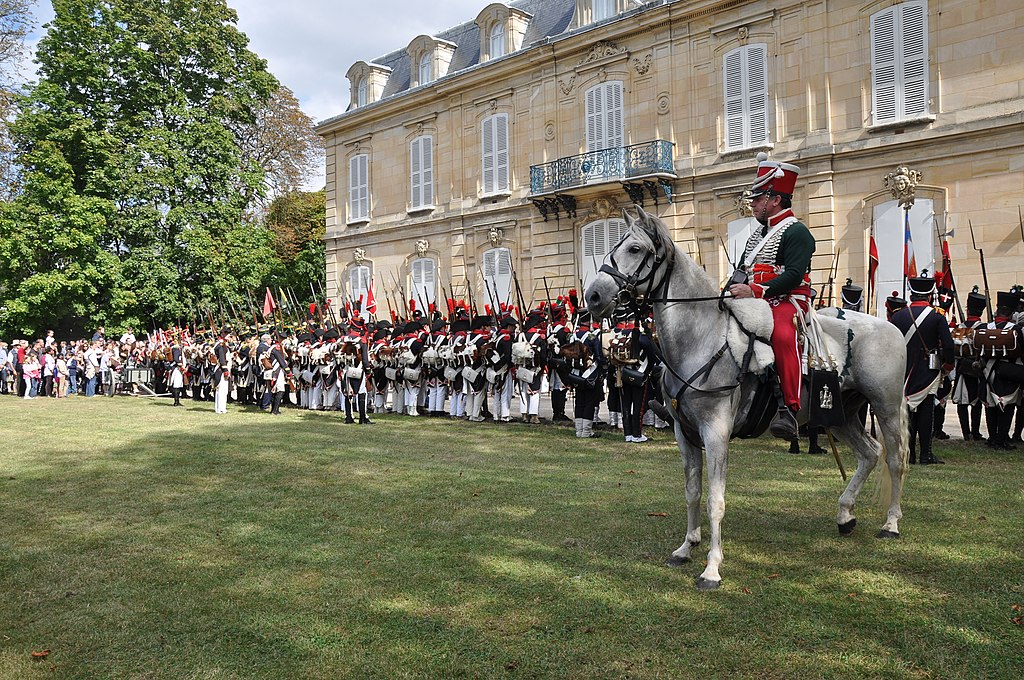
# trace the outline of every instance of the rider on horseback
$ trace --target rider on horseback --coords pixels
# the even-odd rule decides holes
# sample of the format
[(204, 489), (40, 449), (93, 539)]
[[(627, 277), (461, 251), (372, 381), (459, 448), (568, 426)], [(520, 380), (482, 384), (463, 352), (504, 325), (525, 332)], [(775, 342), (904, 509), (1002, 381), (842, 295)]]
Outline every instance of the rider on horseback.
[(779, 411), (770, 427), (773, 436), (792, 441), (799, 434), (795, 414), (799, 411), (802, 374), (801, 359), (797, 342), (796, 316), (799, 311), (807, 313), (812, 295), (809, 276), (811, 258), (815, 250), (815, 241), (807, 227), (794, 216), (791, 203), (799, 168), (793, 165), (767, 160), (767, 154), (758, 154), (759, 162), (756, 179), (749, 192), (754, 217), (763, 227), (749, 239), (738, 269), (746, 274), (745, 281), (733, 283), (728, 290), (736, 298), (758, 297), (767, 300), (771, 306), (774, 322), (771, 341), (781, 388)]

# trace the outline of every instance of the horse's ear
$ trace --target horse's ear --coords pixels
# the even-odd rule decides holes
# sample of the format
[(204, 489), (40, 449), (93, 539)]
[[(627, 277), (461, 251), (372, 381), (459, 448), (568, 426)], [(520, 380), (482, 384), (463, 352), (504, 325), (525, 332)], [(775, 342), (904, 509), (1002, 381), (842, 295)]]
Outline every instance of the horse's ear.
[(640, 206), (636, 204), (637, 218), (636, 222), (640, 225), (643, 230), (653, 238), (657, 233), (657, 227), (656, 220)]
[(632, 228), (636, 221), (629, 213), (626, 208), (622, 208), (622, 215), (627, 225), (627, 228)]

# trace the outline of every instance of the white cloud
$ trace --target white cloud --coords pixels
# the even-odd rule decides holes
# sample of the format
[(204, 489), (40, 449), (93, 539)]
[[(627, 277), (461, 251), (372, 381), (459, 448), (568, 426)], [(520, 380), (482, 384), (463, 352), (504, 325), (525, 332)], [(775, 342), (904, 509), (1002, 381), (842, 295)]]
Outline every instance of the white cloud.
[[(344, 75), (352, 64), (360, 60), (367, 61), (403, 48), (418, 34), (435, 34), (453, 26), (472, 20), (488, 4), (488, 0), (396, 0), (373, 2), (358, 0), (303, 0), (293, 3), (284, 3), (279, 0), (228, 0), (228, 4), (235, 9), (239, 17), (238, 26), (250, 39), (250, 49), (268, 62), (268, 67), (281, 83), (293, 91), (305, 113), (318, 121), (344, 113), (349, 101), (348, 83)], [(53, 17), (50, 3), (43, 0), (36, 4), (35, 12), (39, 26)], [(323, 186), (322, 176), (310, 185)], [(30, 67), (25, 74), (27, 79), (34, 79)]]

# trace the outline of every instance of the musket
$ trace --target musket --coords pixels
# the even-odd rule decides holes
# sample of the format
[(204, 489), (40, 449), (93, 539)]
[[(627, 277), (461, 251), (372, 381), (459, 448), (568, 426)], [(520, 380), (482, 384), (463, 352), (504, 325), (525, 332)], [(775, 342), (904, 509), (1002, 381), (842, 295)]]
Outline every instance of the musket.
[(831, 307), (833, 302), (835, 273), (837, 269), (840, 250), (838, 247), (833, 259), (833, 262), (829, 270), (829, 277), (827, 282), (828, 290), (827, 306), (824, 294), (819, 301), (818, 309), (822, 309), (824, 307)]
[(405, 295), (404, 289), (393, 271), (389, 270), (391, 276), (395, 285), (396, 294), (400, 296), (402, 304), (401, 303), (402, 314), (400, 315), (404, 316), (409, 312), (407, 299)]
[(519, 322), (520, 330), (525, 333), (525, 323), (523, 319), (525, 315), (526, 311), (525, 301), (523, 297), (520, 285), (515, 268), (511, 266), (511, 258), (510, 261), (510, 268), (512, 273), (519, 305), (519, 314), (517, 320)]
[[(940, 247), (943, 254), (943, 270), (944, 274), (948, 272), (951, 284), (951, 289), (954, 299), (958, 316), (958, 320), (962, 322), (965, 318), (956, 286), (955, 278), (952, 273), (951, 268), (951, 257), (948, 262), (945, 257), (945, 249)], [(940, 243), (945, 244), (945, 240), (947, 236), (952, 235), (952, 232), (948, 231), (939, 232), (939, 226), (933, 215), (933, 221)], [(944, 217), (944, 229), (948, 226)]]
[(1022, 241), (1024, 243), (1024, 217), (1021, 212), (1021, 206), (1019, 205), (1018, 207), (1019, 223)]
[(551, 305), (552, 304), (550, 292), (546, 278), (546, 276), (542, 277), (546, 297), (547, 305), (546, 304), (549, 320), (552, 324), (555, 322)]
[(467, 294), (469, 301), (471, 313), (474, 317), (477, 315), (477, 311), (475, 303), (473, 296), (472, 287), (467, 276), (466, 280)]
[(969, 218), (969, 226), (972, 238), (972, 245), (979, 255), (985, 289), (988, 318), (991, 323), (994, 318), (992, 308), (991, 299), (989, 286), (987, 278), (987, 269), (985, 263), (983, 249), (977, 247), (972, 223)]

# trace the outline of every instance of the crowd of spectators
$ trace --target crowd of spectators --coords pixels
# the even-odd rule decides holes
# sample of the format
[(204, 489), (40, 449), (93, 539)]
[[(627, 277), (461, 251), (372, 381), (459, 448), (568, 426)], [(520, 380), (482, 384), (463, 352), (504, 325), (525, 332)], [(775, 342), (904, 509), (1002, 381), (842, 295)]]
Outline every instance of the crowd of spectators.
[(90, 339), (56, 340), (53, 330), (47, 331), (45, 338), (33, 340), (14, 339), (9, 343), (0, 339), (0, 394), (17, 396), (25, 399), (46, 398), (63, 398), (73, 395), (96, 396), (113, 389), (115, 373), (119, 370), (123, 347), (135, 344), (135, 338), (130, 330), (118, 339), (107, 339), (101, 326)]

